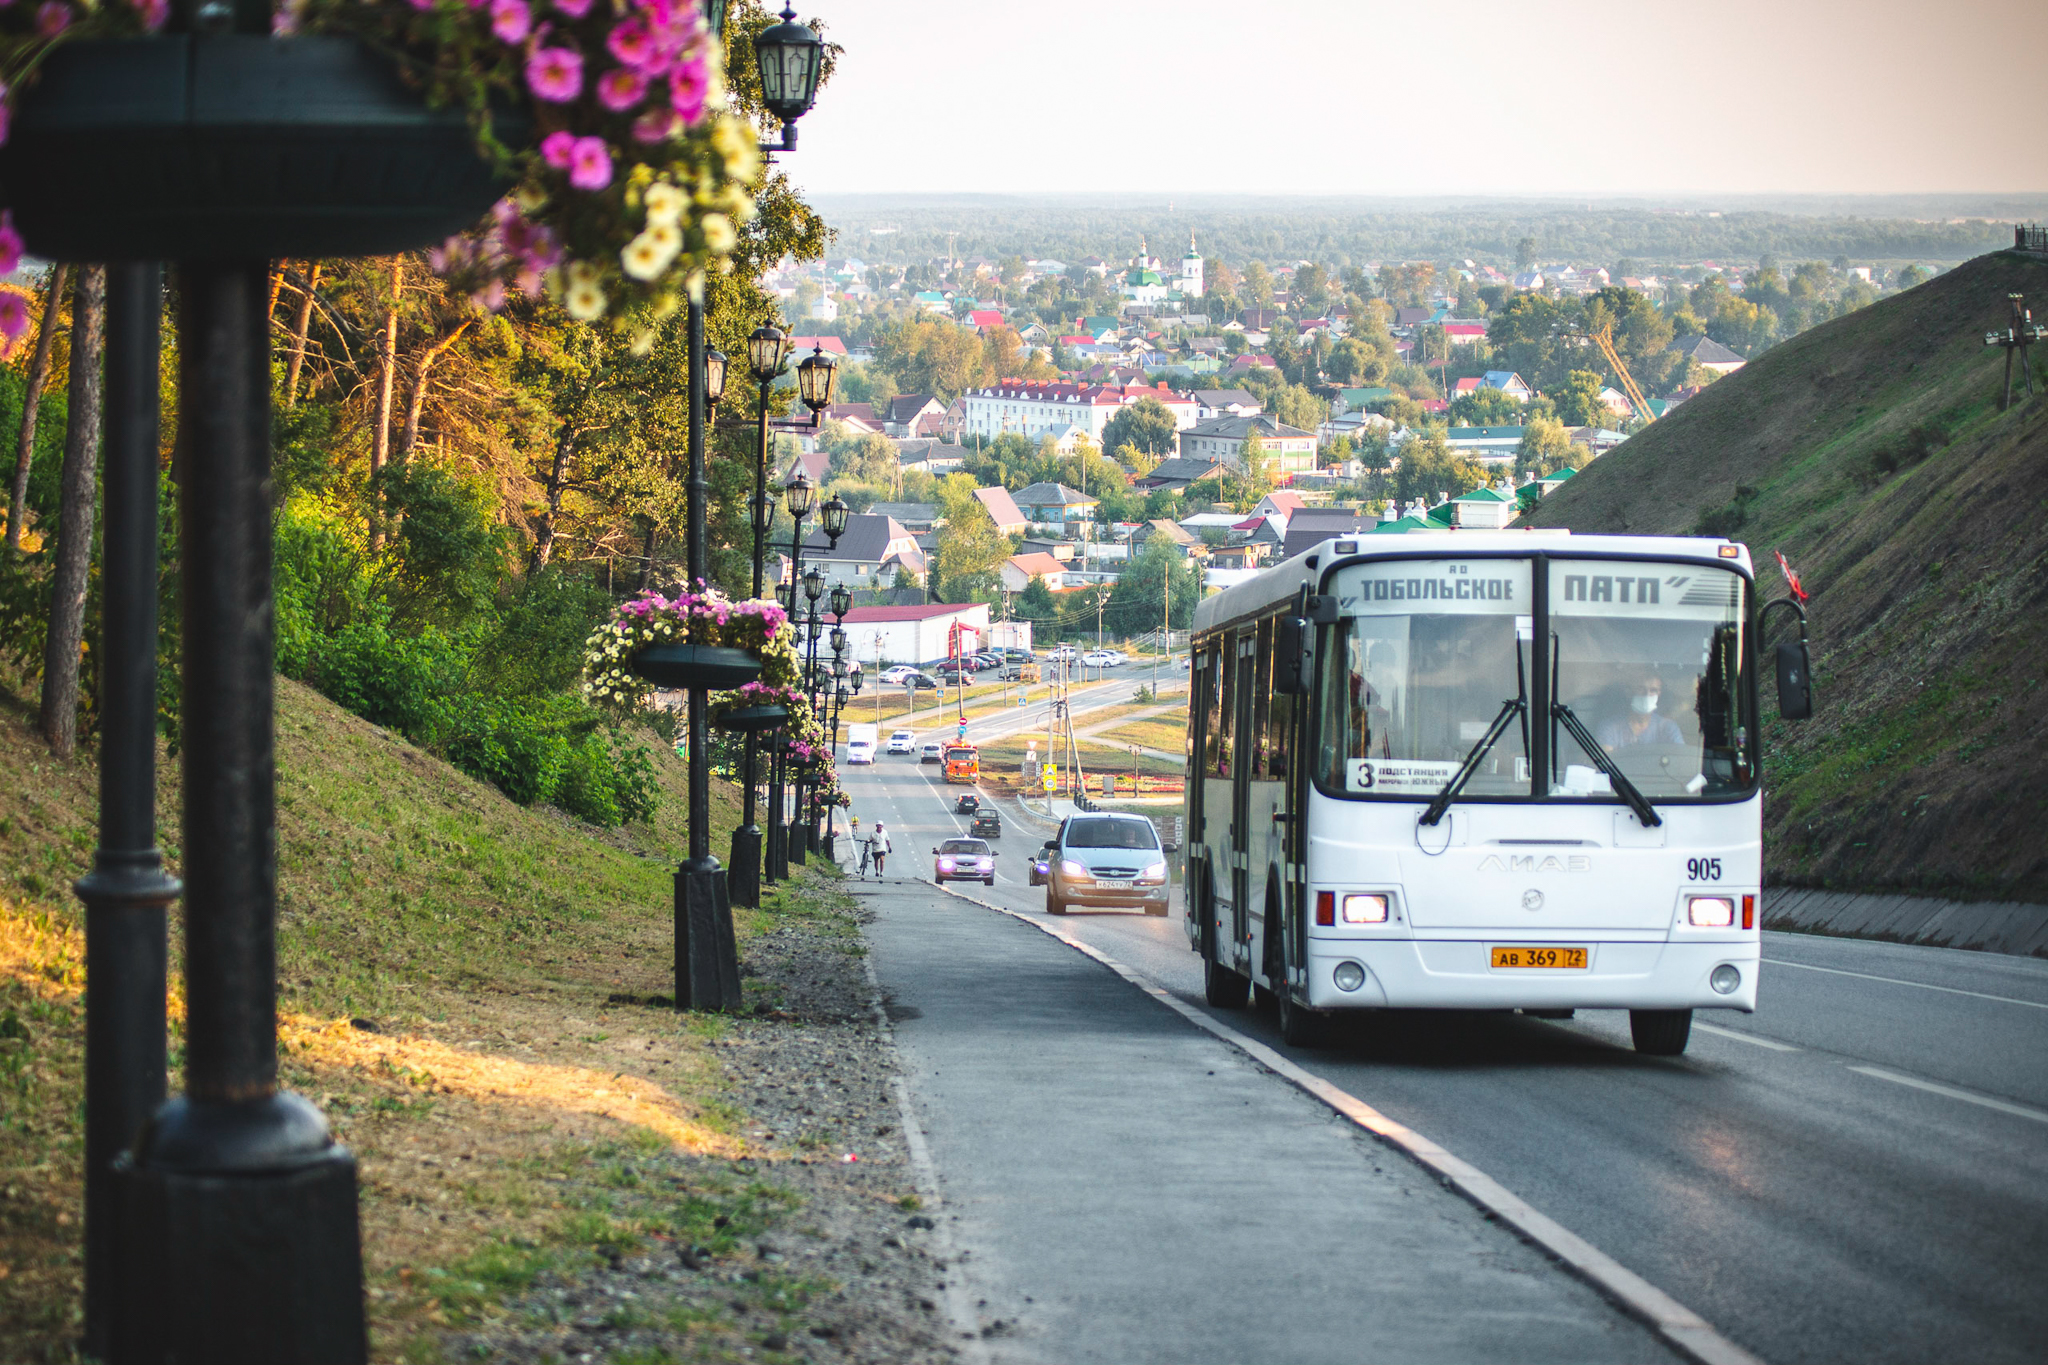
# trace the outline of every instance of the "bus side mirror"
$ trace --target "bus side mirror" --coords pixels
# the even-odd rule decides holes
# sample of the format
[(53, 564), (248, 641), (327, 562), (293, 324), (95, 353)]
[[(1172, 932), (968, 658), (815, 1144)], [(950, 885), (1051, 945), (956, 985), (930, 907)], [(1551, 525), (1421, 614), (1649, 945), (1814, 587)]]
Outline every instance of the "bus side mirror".
[(1779, 711), (1782, 718), (1789, 720), (1805, 720), (1812, 716), (1812, 695), (1809, 652), (1806, 641), (1781, 642), (1775, 649)]
[(1288, 616), (1279, 619), (1276, 625), (1273, 689), (1279, 695), (1307, 695), (1313, 671), (1310, 643), (1312, 638), (1308, 623), (1299, 617)]

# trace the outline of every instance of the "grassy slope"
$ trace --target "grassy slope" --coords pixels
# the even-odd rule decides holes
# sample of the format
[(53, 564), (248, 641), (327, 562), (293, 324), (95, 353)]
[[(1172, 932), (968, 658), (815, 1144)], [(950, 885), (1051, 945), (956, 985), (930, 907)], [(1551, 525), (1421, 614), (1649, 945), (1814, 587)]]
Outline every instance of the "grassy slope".
[[(1796, 728), (1772, 719), (1767, 728), (1767, 866), (1774, 882), (2048, 900), (2048, 697), (2042, 687), (2048, 640), (2048, 397), (1999, 412), (2004, 353), (1984, 348), (1981, 334), (2006, 323), (2006, 293), (2048, 298), (2048, 262), (2001, 253), (1976, 259), (1926, 285), (1810, 331), (1771, 351), (1583, 471), (1537, 512), (1535, 523), (1586, 532), (1723, 533), (1752, 545), (1767, 594), (1784, 591), (1768, 552), (1782, 548), (1810, 589), (1819, 714)], [(2037, 353), (2037, 390), (2048, 373)]]
[[(279, 682), (280, 1007), (284, 1082), (319, 1101), (361, 1162), (365, 1242), (378, 1360), (432, 1359), (426, 1340), (439, 1326), (470, 1321), (543, 1269), (654, 1233), (708, 1237), (721, 1209), (744, 1227), (761, 1192), (710, 1186), (657, 1206), (632, 1188), (634, 1154), (669, 1145), (714, 1156), (743, 1149), (709, 1046), (723, 1023), (628, 1002), (671, 991), (671, 869), (685, 842), (683, 764), (657, 746), (664, 805), (652, 825), (605, 832), (510, 801), (293, 683)], [(77, 1311), (83, 970), (80, 908), (67, 888), (90, 864), (97, 778), (90, 762), (54, 763), (30, 731), (31, 709), (3, 686), (0, 693), (0, 985), (0, 1359), (67, 1359)], [(178, 847), (176, 763), (166, 761), (161, 795), (162, 841), (175, 866)], [(723, 850), (735, 817), (730, 793), (714, 787), (714, 848)], [(772, 921), (770, 912), (740, 912), (743, 940)], [(775, 905), (778, 915), (812, 913), (801, 896)], [(174, 998), (171, 1040), (175, 1089), (180, 1007)], [(179, 934), (172, 933), (174, 997)]]

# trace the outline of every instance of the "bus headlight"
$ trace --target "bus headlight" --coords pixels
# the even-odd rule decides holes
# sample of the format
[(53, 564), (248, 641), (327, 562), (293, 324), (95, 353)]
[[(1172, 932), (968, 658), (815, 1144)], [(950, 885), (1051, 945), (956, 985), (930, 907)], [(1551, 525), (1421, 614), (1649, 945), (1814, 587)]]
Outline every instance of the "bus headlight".
[(1710, 975), (1710, 985), (1715, 992), (1726, 995), (1734, 992), (1741, 985), (1741, 974), (1737, 968), (1729, 964), (1723, 964), (1716, 967)]
[(1354, 992), (1362, 986), (1366, 978), (1366, 971), (1361, 965), (1353, 961), (1346, 960), (1337, 964), (1333, 972), (1333, 980), (1338, 988), (1346, 992)]
[(1368, 894), (1350, 893), (1343, 896), (1341, 902), (1342, 923), (1347, 924), (1384, 924), (1388, 918), (1388, 897), (1383, 894)]
[(1688, 896), (1687, 917), (1688, 923), (1696, 927), (1731, 927), (1734, 922), (1735, 908), (1733, 898), (1721, 896)]

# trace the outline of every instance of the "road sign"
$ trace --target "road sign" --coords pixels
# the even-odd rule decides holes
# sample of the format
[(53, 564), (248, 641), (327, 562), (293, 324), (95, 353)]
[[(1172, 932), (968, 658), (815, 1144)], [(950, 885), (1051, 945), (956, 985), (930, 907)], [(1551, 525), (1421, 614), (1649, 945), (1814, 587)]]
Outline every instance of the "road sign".
[(1057, 791), (1057, 764), (1048, 763), (1044, 766), (1042, 783), (1044, 791), (1049, 793)]

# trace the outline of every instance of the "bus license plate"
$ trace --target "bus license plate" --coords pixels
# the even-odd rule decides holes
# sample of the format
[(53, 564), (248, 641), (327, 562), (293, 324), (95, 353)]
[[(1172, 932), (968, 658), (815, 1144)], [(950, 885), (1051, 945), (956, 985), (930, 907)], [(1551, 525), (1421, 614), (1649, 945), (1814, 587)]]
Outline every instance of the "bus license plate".
[(1588, 949), (1581, 946), (1496, 946), (1491, 949), (1491, 967), (1498, 968), (1583, 969), (1588, 966)]

